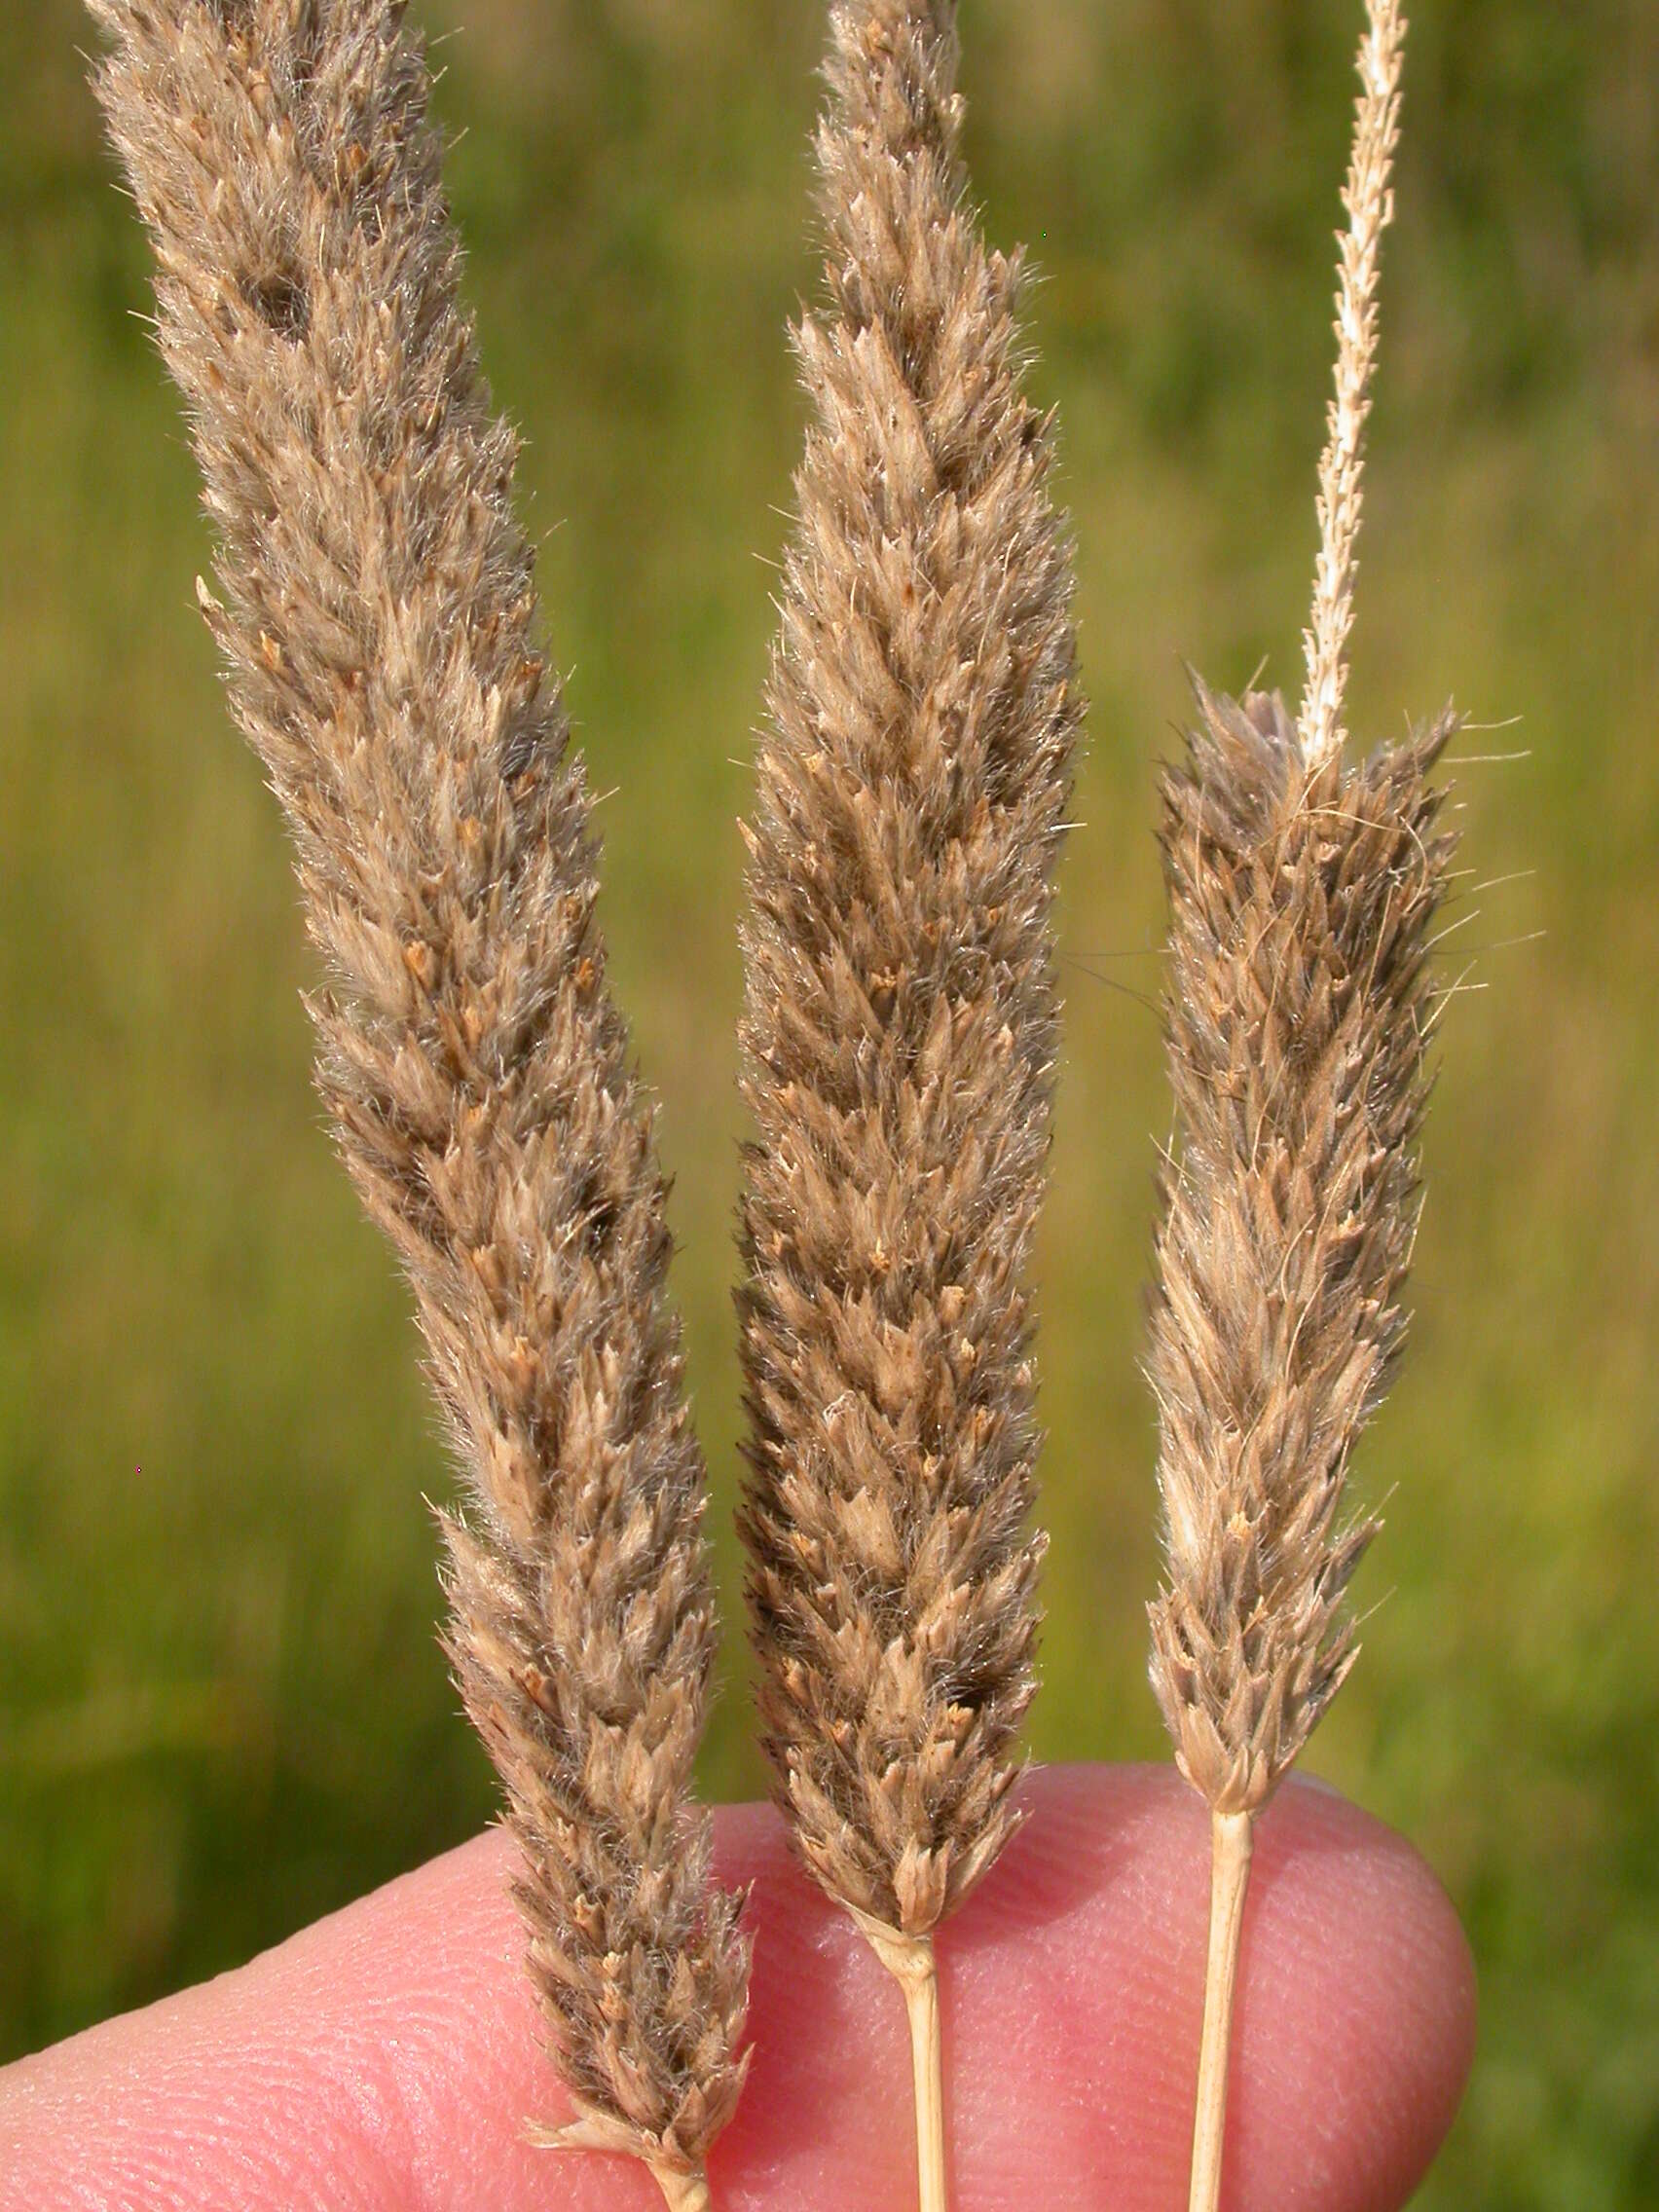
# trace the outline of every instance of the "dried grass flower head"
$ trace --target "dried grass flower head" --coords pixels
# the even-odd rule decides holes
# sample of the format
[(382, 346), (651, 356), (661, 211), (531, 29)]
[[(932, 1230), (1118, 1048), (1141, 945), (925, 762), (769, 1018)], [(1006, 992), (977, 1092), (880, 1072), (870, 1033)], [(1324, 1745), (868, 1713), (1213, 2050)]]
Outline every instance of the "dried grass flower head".
[(830, 302), (794, 333), (810, 407), (750, 842), (743, 1082), (754, 1124), (743, 1197), (742, 1347), (751, 1427), (745, 1521), (764, 1743), (805, 1860), (825, 1888), (852, 1911), (906, 1989), (916, 2040), (924, 2203), (943, 2189), (931, 1933), (989, 1867), (1011, 1828), (1019, 1724), (1032, 1695), (1039, 1539), (1029, 1528), (1038, 1440), (1027, 1272), (1043, 1186), (1058, 1029), (1050, 909), (1079, 719), (1068, 542), (1048, 498), (1049, 425), (1020, 389), (1019, 262), (987, 249), (965, 203), (954, 9), (939, 0), (848, 0), (831, 11), (830, 99), (816, 141)]
[(647, 1101), (630, 1070), (625, 1026), (607, 986), (587, 793), (561, 698), (535, 644), (532, 555), (511, 509), (514, 436), (493, 413), (459, 293), (460, 248), (445, 208), (422, 51), (397, 0), (91, 0), (111, 44), (97, 89), (157, 252), (160, 345), (186, 400), (218, 542), (218, 596), (202, 593), (240, 722), (259, 754), (293, 832), (308, 926), (330, 978), (313, 1000), (320, 1083), (352, 1181), (398, 1251), (414, 1290), (432, 1381), (468, 1481), (469, 1506), (447, 1520), (452, 1654), (468, 1708), (501, 1775), (524, 1861), (514, 1890), (529, 1926), (531, 1968), (580, 2119), (560, 2139), (639, 2153), (678, 2205), (701, 2202), (703, 2157), (738, 2098), (747, 1960), (732, 1899), (708, 1889), (709, 1823), (689, 1797), (716, 1636), (699, 1456), (682, 1400), (679, 1327), (665, 1292), (669, 1241)]
[(1310, 771), (1282, 700), (1257, 692), (1237, 704), (1201, 686), (1187, 760), (1164, 775), (1161, 833), (1172, 918), (1166, 1025), (1179, 1136), (1166, 1171), (1150, 1368), (1159, 1408), (1168, 1582), (1153, 1610), (1153, 1678), (1183, 1770), (1218, 1814), (1256, 1813), (1300, 1751), (1350, 1665), (1354, 1647), (1344, 1597), (1376, 1523), (1343, 1514), (1344, 1486), (1354, 1442), (1387, 1383), (1405, 1331), (1400, 1297), (1419, 1210), (1417, 1138), (1427, 1090), (1426, 1051), (1436, 994), (1426, 955), (1453, 851), (1429, 772), (1456, 725), (1452, 716), (1350, 769), (1335, 758)]
[(831, 1893), (882, 1928), (924, 1935), (968, 1892), (1007, 1833), (1016, 1728), (1030, 1697), (1037, 1541), (1027, 1528), (1037, 1439), (1025, 1273), (1043, 1185), (1058, 1028), (1049, 910), (1078, 719), (1068, 549), (1047, 496), (1048, 426), (1019, 389), (1018, 264), (985, 248), (964, 204), (952, 7), (863, 0), (833, 9), (830, 105), (817, 143), (830, 304), (794, 334), (814, 416), (806, 440), (751, 838), (744, 1082), (756, 1131), (746, 1158), (742, 1321), (753, 1440), (746, 1516), (766, 1742), (808, 1862)]

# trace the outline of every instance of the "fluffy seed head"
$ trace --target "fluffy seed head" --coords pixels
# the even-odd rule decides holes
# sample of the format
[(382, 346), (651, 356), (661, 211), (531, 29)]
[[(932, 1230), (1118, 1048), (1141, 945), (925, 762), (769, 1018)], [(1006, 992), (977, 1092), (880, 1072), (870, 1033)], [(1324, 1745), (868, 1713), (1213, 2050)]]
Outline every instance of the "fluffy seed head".
[(1042, 1189), (1058, 1031), (1049, 912), (1079, 716), (1067, 544), (1047, 497), (1048, 426), (1020, 392), (1016, 265), (985, 247), (964, 203), (951, 6), (851, 0), (833, 9), (829, 105), (817, 141), (830, 303), (794, 334), (813, 415), (800, 472), (750, 848), (744, 1089), (754, 1120), (743, 1204), (743, 1354), (752, 1429), (745, 1523), (765, 1743), (806, 1860), (827, 1889), (873, 1925), (916, 1936), (933, 1928), (989, 1864), (1009, 1829), (1017, 1728), (1031, 1694), (1038, 1542), (1028, 1530), (1037, 1440), (1026, 1272)]
[(1152, 1610), (1152, 1677), (1184, 1772), (1219, 1813), (1256, 1812), (1299, 1752), (1353, 1659), (1345, 1591), (1376, 1524), (1342, 1514), (1352, 1444), (1388, 1382), (1405, 1324), (1399, 1301), (1419, 1214), (1418, 1135), (1426, 1094), (1432, 987), (1426, 954), (1453, 850), (1428, 773), (1456, 724), (1450, 712), (1408, 743), (1348, 769), (1336, 757), (1309, 771), (1281, 699), (1257, 693), (1237, 704), (1201, 687), (1186, 761), (1164, 775), (1161, 836), (1171, 911), (1167, 1038), (1178, 1130), (1166, 1170), (1149, 1370), (1159, 1408), (1167, 1581)]
[(397, 1249), (414, 1289), (433, 1382), (471, 1486), (470, 1514), (448, 1521), (452, 1654), (467, 1705), (501, 1774), (525, 1862), (515, 1889), (530, 1930), (532, 1970), (583, 2120), (572, 2139), (638, 2151), (665, 2173), (691, 2174), (737, 2100), (747, 1959), (731, 1899), (707, 1891), (708, 1824), (688, 1797), (715, 1638), (699, 1456), (682, 1403), (678, 1325), (666, 1299), (663, 1190), (620, 1016), (606, 985), (587, 795), (560, 697), (535, 643), (532, 556), (510, 507), (515, 440), (493, 414), (458, 292), (461, 252), (444, 205), (425, 69), (399, 0), (91, 0), (113, 45), (98, 90), (157, 251), (161, 347), (186, 399), (219, 544), (219, 595), (202, 594), (241, 721), (292, 829), (309, 928), (331, 979), (314, 1001), (321, 1086), (355, 1187)]

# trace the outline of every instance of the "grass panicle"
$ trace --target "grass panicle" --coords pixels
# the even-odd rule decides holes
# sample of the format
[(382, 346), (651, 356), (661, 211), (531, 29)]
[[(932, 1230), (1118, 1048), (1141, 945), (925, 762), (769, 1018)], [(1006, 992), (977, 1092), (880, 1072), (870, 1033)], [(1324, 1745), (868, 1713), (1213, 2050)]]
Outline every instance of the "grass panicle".
[(664, 1288), (669, 1245), (648, 1104), (630, 1069), (626, 1029), (606, 982), (588, 798), (561, 698), (535, 645), (532, 555), (511, 509), (515, 439), (494, 416), (459, 294), (461, 252), (444, 204), (427, 73), (399, 0), (91, 0), (110, 42), (97, 88), (156, 251), (161, 348), (186, 400), (218, 542), (217, 594), (201, 591), (240, 723), (257, 751), (293, 833), (308, 927), (330, 978), (314, 999), (319, 1084), (361, 1199), (392, 1240), (412, 1283), (435, 1390), (469, 1482), (469, 1507), (448, 1517), (450, 1649), (468, 1709), (499, 1769), (523, 1860), (514, 1890), (530, 1931), (530, 1967), (579, 2118), (559, 2139), (640, 2154), (678, 2205), (702, 2202), (704, 2154), (737, 2102), (747, 1965), (735, 1900), (709, 1889), (709, 1822), (689, 1796), (716, 1637), (700, 1458), (682, 1401), (679, 1330)]
[[(1058, 1028), (1050, 910), (1082, 701), (1076, 674), (1069, 546), (1049, 498), (1050, 426), (1021, 391), (1020, 263), (986, 248), (965, 201), (954, 9), (937, 0), (844, 0), (832, 9), (829, 104), (816, 142), (829, 299), (793, 335), (811, 407), (749, 839), (743, 1088), (753, 1120), (742, 1207), (742, 1349), (751, 1430), (745, 1518), (764, 1743), (804, 1858), (823, 1886), (854, 1913), (907, 1991), (919, 2045), (938, 2045), (931, 1934), (989, 1866), (1012, 1826), (1017, 1730), (1030, 1699), (1040, 1539), (1029, 1527), (1038, 1438), (1026, 1273), (1044, 1183)], [(940, 2191), (938, 2099), (918, 2073), (924, 2193)]]

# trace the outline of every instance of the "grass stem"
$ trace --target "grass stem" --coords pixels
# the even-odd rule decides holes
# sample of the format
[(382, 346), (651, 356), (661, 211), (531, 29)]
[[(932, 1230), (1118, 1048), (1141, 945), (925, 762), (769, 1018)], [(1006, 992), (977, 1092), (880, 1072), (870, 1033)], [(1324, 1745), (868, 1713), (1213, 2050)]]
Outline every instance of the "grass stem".
[(932, 1936), (907, 1936), (886, 1929), (877, 1931), (866, 1926), (866, 1931), (884, 1965), (900, 1983), (906, 2004), (912, 2058), (917, 2153), (919, 2212), (948, 2212), (941, 2033), (936, 1953)]
[(669, 2212), (712, 2212), (713, 2201), (706, 2175), (701, 2169), (689, 2174), (681, 2169), (654, 2164), (651, 2169), (665, 2197)]
[(1245, 1899), (1253, 1847), (1253, 1818), (1247, 1813), (1216, 1814), (1212, 1817), (1212, 1884), (1208, 1954), (1195, 2120), (1189, 2212), (1217, 2212), (1220, 2200), (1232, 2023)]

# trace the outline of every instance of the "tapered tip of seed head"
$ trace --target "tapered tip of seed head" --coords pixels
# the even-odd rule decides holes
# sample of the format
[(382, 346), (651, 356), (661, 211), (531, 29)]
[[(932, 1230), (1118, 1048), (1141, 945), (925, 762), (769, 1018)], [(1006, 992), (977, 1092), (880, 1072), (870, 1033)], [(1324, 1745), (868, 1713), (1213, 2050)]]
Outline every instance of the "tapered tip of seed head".
[(1367, 0), (1367, 24), (1356, 61), (1362, 87), (1355, 104), (1353, 146), (1343, 198), (1349, 224), (1342, 237), (1336, 323), (1338, 351), (1326, 444), (1320, 461), (1316, 511), (1320, 535), (1311, 609), (1304, 640), (1307, 674), (1299, 720), (1300, 749), (1309, 773), (1317, 773), (1343, 750), (1346, 734), (1343, 718), (1347, 676), (1346, 644), (1352, 626), (1357, 539), (1361, 523), (1365, 440), (1378, 341), (1378, 276), (1381, 236), (1393, 217), (1392, 166), (1398, 133), (1400, 78), (1406, 23), (1393, 0)]

